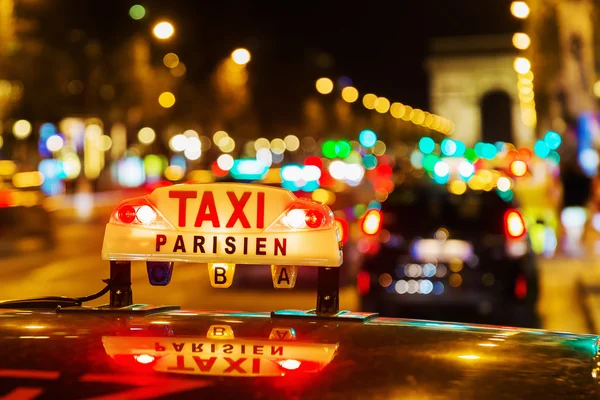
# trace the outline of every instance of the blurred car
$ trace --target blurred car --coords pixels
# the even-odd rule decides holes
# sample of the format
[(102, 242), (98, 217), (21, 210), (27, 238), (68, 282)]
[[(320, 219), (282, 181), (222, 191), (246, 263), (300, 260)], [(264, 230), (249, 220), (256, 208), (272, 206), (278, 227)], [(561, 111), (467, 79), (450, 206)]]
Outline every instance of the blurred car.
[(367, 234), (360, 246), (365, 254), (357, 280), (363, 311), (375, 311), (387, 316), (515, 324), (528, 326), (537, 324), (535, 307), (538, 296), (538, 276), (536, 260), (532, 251), (523, 218), (515, 203), (502, 200), (495, 192), (467, 192), (461, 195), (452, 194), (442, 185), (420, 183), (412, 186), (402, 186), (396, 189), (382, 205), (381, 210), (369, 210), (363, 219), (363, 228)]
[(39, 190), (31, 189), (23, 190), (5, 186), (0, 189), (0, 254), (6, 256), (14, 254), (32, 251), (39, 251), (51, 249), (55, 242), (53, 218), (43, 205), (43, 195)]

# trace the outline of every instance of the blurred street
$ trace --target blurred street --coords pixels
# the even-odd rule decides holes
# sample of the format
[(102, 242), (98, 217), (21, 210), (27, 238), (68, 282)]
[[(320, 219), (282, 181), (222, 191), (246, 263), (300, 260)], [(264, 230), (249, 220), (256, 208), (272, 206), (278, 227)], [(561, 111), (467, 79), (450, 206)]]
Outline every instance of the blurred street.
[[(59, 210), (54, 212), (57, 238), (56, 248), (51, 252), (29, 253), (3, 259), (0, 264), (3, 274), (2, 299), (11, 299), (50, 295), (81, 296), (91, 294), (104, 286), (100, 279), (108, 277), (109, 263), (101, 260), (100, 255), (105, 224), (112, 207), (96, 207), (88, 218), (79, 217), (74, 209)], [(264, 274), (265, 284), (261, 289), (214, 289), (210, 287), (205, 264), (176, 264), (172, 281), (167, 287), (154, 287), (149, 285), (144, 263), (133, 263), (132, 271), (134, 303), (176, 304), (185, 309), (227, 309), (255, 311), (265, 311), (288, 308), (303, 309), (314, 308), (315, 296), (313, 291), (298, 289), (287, 291), (277, 291), (272, 288), (268, 274)], [(541, 294), (538, 309), (543, 329), (584, 333), (590, 331), (579, 298), (577, 282), (582, 274), (600, 266), (596, 263), (580, 260), (555, 258), (551, 259), (540, 259)], [(347, 286), (342, 290), (341, 308), (357, 310), (358, 298), (354, 286)], [(102, 304), (107, 302), (108, 296), (104, 297), (90, 304)]]

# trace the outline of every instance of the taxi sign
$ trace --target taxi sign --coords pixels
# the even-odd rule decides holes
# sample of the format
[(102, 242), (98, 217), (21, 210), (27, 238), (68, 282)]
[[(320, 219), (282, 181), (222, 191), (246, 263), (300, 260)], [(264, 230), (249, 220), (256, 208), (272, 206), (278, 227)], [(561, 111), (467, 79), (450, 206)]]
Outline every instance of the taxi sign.
[(237, 264), (270, 265), (274, 288), (289, 289), (294, 287), (300, 265), (319, 267), (317, 287), (317, 313), (331, 315), (339, 311), (339, 267), (342, 263), (342, 235), (331, 210), (324, 204), (295, 196), (290, 190), (261, 185), (233, 183), (201, 183), (158, 187), (149, 194), (124, 201), (115, 208), (106, 227), (101, 258), (110, 261), (110, 308), (120, 308), (132, 305), (131, 280), (131, 261), (146, 261), (150, 284), (157, 286), (167, 285), (171, 279), (174, 262), (206, 263), (211, 285), (216, 288), (227, 288), (232, 285)]
[(314, 373), (319, 372), (333, 360), (340, 344), (332, 343), (303, 342), (292, 340), (237, 339), (232, 337), (226, 338), (196, 337), (148, 337), (104, 336), (101, 341), (107, 354), (116, 361), (120, 361), (127, 366), (133, 365), (146, 366), (153, 371), (193, 375), (254, 377), (261, 376), (283, 376), (294, 371)]
[(342, 264), (341, 234), (330, 209), (324, 204), (295, 196), (292, 192), (284, 189), (260, 185), (232, 183), (211, 183), (207, 184), (184, 184), (157, 188), (150, 194), (124, 201), (116, 207), (106, 228), (101, 258), (115, 262), (146, 261), (151, 285), (164, 285), (170, 282), (173, 261), (207, 263), (212, 287), (223, 288), (231, 287), (236, 264), (271, 265), (274, 287), (279, 288), (291, 288), (296, 284), (297, 266), (338, 267)]

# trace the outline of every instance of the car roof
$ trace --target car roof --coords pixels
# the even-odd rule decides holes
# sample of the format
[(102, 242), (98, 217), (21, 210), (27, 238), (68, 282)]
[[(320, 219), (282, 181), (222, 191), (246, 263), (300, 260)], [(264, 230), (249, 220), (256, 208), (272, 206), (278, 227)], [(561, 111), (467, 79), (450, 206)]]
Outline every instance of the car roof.
[[(174, 311), (143, 316), (104, 313), (58, 313), (54, 311), (4, 310), (0, 312), (0, 338), (3, 356), (0, 360), (0, 387), (8, 392), (25, 387), (37, 387), (49, 398), (90, 397), (104, 395), (119, 395), (129, 399), (143, 395), (175, 395), (179, 397), (218, 396), (227, 397), (372, 398), (402, 396), (422, 398), (480, 398), (497, 399), (521, 397), (553, 399), (597, 396), (598, 384), (593, 377), (597, 347), (597, 336), (512, 328), (375, 317), (364, 321), (275, 316), (269, 313), (247, 313), (232, 311)], [(263, 356), (249, 349), (260, 344), (260, 353), (270, 342), (282, 346), (281, 357), (287, 356), (283, 349), (301, 349), (296, 356), (304, 362), (319, 360), (322, 364), (318, 371), (290, 373), (283, 376), (259, 376), (250, 378), (223, 372), (213, 375), (212, 370), (201, 375), (175, 370), (158, 372), (119, 363), (120, 357), (141, 351), (150, 344), (149, 351), (155, 350), (175, 367), (179, 356), (187, 369), (194, 368), (194, 356), (205, 368), (212, 357), (224, 357), (228, 354), (211, 352), (209, 344), (240, 346), (248, 346), (243, 354), (231, 355), (228, 363), (243, 361), (248, 372), (250, 360)], [(230, 329), (231, 335), (221, 342), (208, 336), (215, 326)], [(289, 332), (296, 340), (279, 340), (272, 332)]]

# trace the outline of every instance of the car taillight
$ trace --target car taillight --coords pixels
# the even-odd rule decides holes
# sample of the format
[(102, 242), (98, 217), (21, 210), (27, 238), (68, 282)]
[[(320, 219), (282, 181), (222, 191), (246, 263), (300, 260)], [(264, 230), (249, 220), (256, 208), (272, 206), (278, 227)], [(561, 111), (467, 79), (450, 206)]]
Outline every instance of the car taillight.
[(363, 218), (361, 226), (363, 231), (366, 235), (372, 236), (378, 234), (381, 228), (382, 222), (382, 214), (380, 210), (375, 209), (371, 209), (366, 212)]
[(131, 225), (140, 225), (146, 227), (161, 229), (172, 229), (172, 227), (162, 216), (150, 202), (144, 197), (140, 197), (129, 200), (118, 205), (112, 215), (111, 222), (120, 224)]
[(507, 211), (504, 216), (504, 222), (505, 232), (507, 236), (512, 239), (517, 239), (522, 237), (526, 234), (526, 229), (524, 221), (522, 216), (519, 211), (513, 209)]
[(370, 273), (367, 271), (362, 270), (358, 272), (357, 279), (357, 289), (360, 295), (364, 296), (368, 294), (370, 290), (370, 284), (371, 286), (370, 277)]
[(514, 290), (514, 294), (517, 299), (522, 300), (526, 298), (527, 294), (527, 282), (525, 277), (523, 274), (519, 274), (516, 280)]

